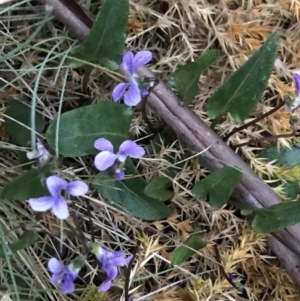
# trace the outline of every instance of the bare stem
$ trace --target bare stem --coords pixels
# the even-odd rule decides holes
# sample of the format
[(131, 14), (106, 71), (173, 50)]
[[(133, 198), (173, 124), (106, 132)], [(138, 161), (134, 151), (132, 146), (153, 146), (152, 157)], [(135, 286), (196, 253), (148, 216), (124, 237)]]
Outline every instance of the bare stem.
[(276, 140), (280, 138), (289, 138), (295, 136), (297, 131), (297, 122), (294, 121), (293, 125), (292, 126), (292, 132), (288, 134), (284, 134), (267, 137), (265, 137), (258, 139), (251, 139), (250, 141), (243, 143), (235, 145), (234, 148), (235, 149), (239, 147), (246, 146), (244, 145), (256, 144), (260, 142), (267, 141), (271, 141)]
[(227, 141), (231, 136), (240, 131), (250, 126), (255, 124), (261, 120), (269, 116), (278, 110), (286, 103), (286, 99), (285, 99), (279, 103), (279, 104), (269, 111), (264, 114), (245, 124), (232, 130), (228, 135), (224, 137), (224, 141)]

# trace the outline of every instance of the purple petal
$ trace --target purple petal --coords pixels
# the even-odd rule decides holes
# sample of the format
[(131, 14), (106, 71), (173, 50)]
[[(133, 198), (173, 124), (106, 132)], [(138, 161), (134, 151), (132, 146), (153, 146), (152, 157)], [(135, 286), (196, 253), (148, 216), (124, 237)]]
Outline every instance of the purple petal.
[(123, 57), (123, 66), (125, 70), (125, 71), (129, 73), (129, 75), (133, 75), (134, 70), (133, 68), (133, 64), (134, 56), (132, 52), (130, 51), (129, 51), (125, 53)]
[(63, 179), (58, 176), (54, 176), (49, 176), (46, 180), (46, 185), (49, 191), (52, 196), (56, 197), (60, 195), (61, 190), (65, 189), (68, 183)]
[(39, 212), (44, 212), (50, 209), (53, 205), (56, 199), (51, 196), (47, 196), (47, 197), (34, 198), (30, 198), (29, 200), (29, 204), (32, 209), (33, 210)]
[(87, 193), (89, 189), (87, 184), (82, 181), (76, 180), (78, 181), (73, 181), (67, 184), (67, 185), (66, 189), (69, 194), (73, 196), (81, 196)]
[(52, 207), (53, 214), (58, 218), (62, 220), (68, 218), (69, 214), (68, 206), (66, 201), (65, 199), (61, 197), (57, 197), (57, 198), (54, 203)]
[(141, 94), (139, 89), (137, 85), (134, 81), (131, 81), (129, 87), (128, 91), (125, 93), (124, 98), (124, 103), (129, 106), (134, 106), (138, 104), (141, 100)]
[(40, 162), (41, 160), (43, 161), (47, 161), (50, 155), (50, 154), (43, 144), (40, 139), (37, 139), (37, 143), (36, 146), (40, 156)]
[(112, 283), (110, 282), (112, 281), (105, 281), (99, 288), (100, 291), (105, 292), (109, 290), (110, 288)]
[(51, 258), (48, 262), (48, 269), (51, 271), (49, 272), (56, 273), (61, 273), (64, 269), (64, 265), (57, 259), (53, 257), (54, 258)]
[(101, 138), (97, 139), (94, 143), (94, 147), (99, 150), (102, 151), (108, 151), (112, 153), (113, 153), (113, 147), (112, 143), (108, 140), (104, 138)]
[(140, 92), (142, 97), (144, 97), (148, 95), (149, 93), (148, 89), (142, 89)]
[(105, 271), (107, 274), (107, 280), (112, 281), (116, 279), (118, 274), (118, 271), (116, 266), (110, 266), (110, 268), (106, 271)]
[(120, 98), (121, 100), (121, 98), (126, 90), (130, 84), (128, 83), (121, 83), (119, 84), (113, 89), (112, 96), (114, 102), (117, 102)]
[(296, 86), (297, 93), (300, 94), (300, 75), (296, 73), (293, 74), (295, 75), (293, 75)]
[(125, 140), (120, 146), (119, 151), (117, 154), (117, 155), (124, 156), (129, 156), (133, 158), (140, 158), (144, 156), (145, 155), (145, 151), (144, 148), (136, 144), (136, 142), (129, 140)]
[(116, 254), (115, 253), (115, 257), (111, 260), (111, 264), (117, 266), (122, 266), (127, 265), (130, 260), (132, 259), (133, 255), (131, 255), (126, 258), (125, 259), (125, 254), (124, 252), (120, 252), (120, 255)]
[(108, 168), (113, 165), (118, 156), (108, 151), (104, 151), (95, 156), (95, 158), (94, 163), (97, 169), (101, 171), (105, 170)]
[(63, 270), (62, 272), (56, 273), (53, 274), (51, 278), (53, 284), (59, 286), (61, 285), (61, 282), (64, 275), (64, 274)]
[(125, 172), (124, 169), (119, 172), (115, 174), (116, 178), (119, 180), (123, 180), (125, 176)]
[(69, 277), (65, 277), (64, 282), (62, 285), (62, 292), (65, 294), (72, 293), (74, 291), (75, 287), (75, 286), (71, 278)]
[(136, 68), (143, 66), (148, 63), (152, 60), (153, 56), (151, 51), (140, 51), (134, 56), (133, 61), (133, 69), (135, 72)]

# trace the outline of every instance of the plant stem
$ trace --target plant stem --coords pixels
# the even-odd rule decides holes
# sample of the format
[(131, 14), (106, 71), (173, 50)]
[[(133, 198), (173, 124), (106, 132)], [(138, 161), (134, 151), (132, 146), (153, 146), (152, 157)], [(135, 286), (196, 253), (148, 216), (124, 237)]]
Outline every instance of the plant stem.
[(227, 141), (229, 138), (230, 137), (236, 133), (250, 126), (255, 124), (261, 120), (269, 116), (281, 108), (286, 102), (286, 97), (284, 100), (279, 103), (279, 104), (269, 111), (262, 115), (247, 123), (243, 125), (232, 130), (228, 135), (224, 137), (224, 141)]
[(251, 139), (250, 141), (236, 145), (235, 144), (234, 149), (236, 149), (236, 148), (251, 144), (254, 144), (265, 141), (269, 141), (276, 140), (280, 138), (289, 138), (295, 136), (297, 131), (297, 122), (294, 121), (292, 125), (292, 132), (288, 134), (284, 134), (267, 137), (265, 137), (258, 139)]

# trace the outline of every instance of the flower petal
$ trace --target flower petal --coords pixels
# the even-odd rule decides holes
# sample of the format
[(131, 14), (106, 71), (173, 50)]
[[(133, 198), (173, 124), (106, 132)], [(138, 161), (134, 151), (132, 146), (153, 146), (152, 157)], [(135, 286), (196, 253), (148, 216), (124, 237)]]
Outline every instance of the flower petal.
[(52, 207), (53, 214), (58, 218), (62, 220), (68, 218), (69, 214), (68, 206), (66, 201), (65, 199), (61, 197), (57, 197)]
[(139, 89), (137, 85), (134, 81), (131, 81), (127, 92), (125, 93), (124, 98), (124, 103), (129, 106), (134, 106), (138, 104), (141, 100), (141, 94)]
[(52, 196), (56, 197), (60, 195), (61, 190), (65, 189), (67, 185), (67, 181), (63, 179), (58, 176), (54, 175), (55, 176), (49, 176), (46, 180), (46, 185), (49, 191)]
[(144, 156), (145, 155), (145, 151), (144, 148), (136, 144), (136, 142), (129, 140), (125, 140), (120, 146), (119, 151), (117, 154), (117, 155), (124, 156), (129, 156), (133, 158), (140, 158)]
[(62, 292), (65, 294), (72, 293), (74, 291), (75, 287), (74, 283), (71, 277), (67, 277), (70, 275), (66, 276), (62, 285)]
[(117, 155), (116, 155), (111, 152), (107, 151), (104, 151), (95, 156), (95, 158), (94, 163), (97, 169), (101, 171), (105, 170), (114, 164), (115, 160), (117, 159)]
[(148, 95), (149, 94), (149, 90), (147, 89), (142, 89), (140, 92), (142, 97), (144, 97)]
[(114, 102), (117, 102), (120, 98), (121, 100), (121, 98), (126, 90), (129, 86), (129, 83), (121, 83), (119, 84), (113, 89), (112, 96)]
[(50, 209), (53, 205), (56, 199), (51, 196), (45, 196), (47, 197), (34, 198), (30, 198), (29, 200), (29, 204), (32, 209), (33, 210), (39, 212), (44, 212)]
[(78, 181), (73, 181), (67, 184), (66, 190), (70, 195), (75, 196), (81, 196), (87, 193), (89, 189), (87, 184), (85, 182), (77, 180)]
[(105, 281), (99, 288), (100, 291), (105, 292), (109, 290), (110, 288), (112, 283), (110, 282), (112, 281)]
[(118, 274), (118, 271), (116, 266), (111, 266), (110, 264), (109, 269), (106, 269), (105, 271), (107, 274), (107, 280), (112, 281), (116, 279)]
[(152, 60), (153, 56), (151, 51), (140, 51), (134, 56), (133, 61), (133, 69), (135, 72), (136, 68), (143, 66), (148, 63)]
[(50, 272), (55, 273), (61, 273), (64, 269), (64, 265), (57, 259), (53, 257), (48, 261), (48, 270), (49, 268)]
[(94, 143), (94, 147), (99, 150), (102, 151), (108, 151), (112, 153), (113, 153), (113, 147), (112, 143), (108, 140), (104, 138), (101, 138), (97, 139)]
[(111, 261), (112, 265), (121, 266), (127, 265), (133, 257), (133, 255), (131, 255), (126, 258), (125, 259), (125, 254), (126, 253), (122, 252), (124, 254), (117, 255), (116, 253), (116, 255)]
[(115, 174), (116, 178), (119, 180), (123, 180), (125, 176), (125, 172), (124, 169), (119, 172)]
[(134, 70), (133, 67), (133, 63), (134, 57), (133, 52), (129, 51), (127, 52), (123, 55), (123, 66), (126, 72), (130, 75), (132, 75)]
[(293, 74), (295, 75), (293, 75), (296, 86), (297, 93), (300, 94), (300, 75), (296, 73)]

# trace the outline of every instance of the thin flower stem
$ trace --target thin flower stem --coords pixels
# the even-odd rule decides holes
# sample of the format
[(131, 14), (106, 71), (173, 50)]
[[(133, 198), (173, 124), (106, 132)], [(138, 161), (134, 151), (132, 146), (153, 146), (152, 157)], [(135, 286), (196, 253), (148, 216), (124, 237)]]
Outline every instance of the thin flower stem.
[(225, 135), (224, 141), (227, 141), (229, 138), (230, 137), (236, 133), (250, 126), (255, 124), (261, 120), (267, 117), (272, 114), (278, 110), (286, 103), (287, 99), (286, 97), (284, 100), (279, 103), (279, 104), (269, 111), (264, 114), (245, 124), (232, 130), (226, 137)]
[[(83, 232), (82, 231), (80, 228), (78, 218), (76, 213), (75, 210), (74, 206), (73, 207), (74, 211), (71, 214), (73, 218), (75, 226), (75, 229), (70, 223), (69, 225), (71, 226), (71, 230), (75, 236), (79, 239), (82, 244), (83, 247), (86, 254), (87, 256), (90, 252), (90, 247), (89, 249), (88, 244)], [(72, 201), (72, 205), (74, 205), (74, 204)]]
[(138, 241), (132, 253), (131, 253), (133, 256), (129, 263), (128, 264), (126, 271), (125, 282), (125, 294), (124, 292), (125, 298), (124, 296), (125, 301), (129, 301), (129, 289), (130, 273), (134, 260), (139, 249), (139, 247), (141, 243), (142, 242)]
[(147, 103), (148, 97), (156, 85), (158, 85), (159, 81), (159, 79), (155, 77), (146, 77), (146, 80), (150, 82), (151, 80), (155, 84), (148, 89), (149, 93), (142, 99), (141, 106), (141, 110), (143, 118), (146, 122), (148, 126), (151, 133), (156, 133), (156, 131), (154, 127), (150, 121), (147, 115), (146, 110)]
[(250, 141), (233, 146), (234, 148), (235, 149), (239, 147), (246, 146), (244, 145), (254, 144), (265, 141), (269, 141), (276, 140), (280, 138), (289, 138), (295, 136), (297, 131), (297, 123), (295, 120), (292, 125), (292, 132), (288, 134), (284, 134), (267, 137), (262, 138), (258, 139), (251, 139)]
[(88, 212), (89, 224), (91, 232), (91, 238), (93, 243), (95, 242), (95, 238), (94, 231), (93, 223), (91, 217), (91, 208), (90, 203), (88, 199), (86, 199), (87, 211)]
[(220, 264), (220, 269), (221, 273), (225, 278), (234, 288), (240, 292), (244, 292), (244, 289), (243, 289), (239, 287), (232, 281), (231, 280), (226, 273), (222, 264), (222, 260), (216, 243), (214, 246), (217, 259), (217, 260)]

